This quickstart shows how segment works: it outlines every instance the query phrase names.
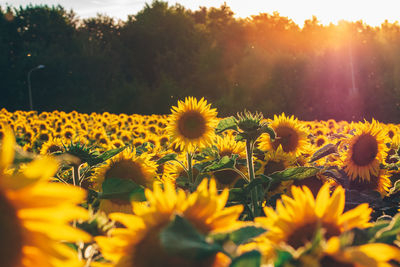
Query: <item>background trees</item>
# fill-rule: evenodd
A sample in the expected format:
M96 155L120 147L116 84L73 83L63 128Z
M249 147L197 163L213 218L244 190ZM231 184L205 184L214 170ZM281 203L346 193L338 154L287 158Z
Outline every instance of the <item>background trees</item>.
M29 6L17 8L0 7L0 106L11 110L28 109L27 72L41 63L47 67L32 74L32 86L34 106L38 110L76 110L81 112L102 111L133 113L169 113L169 107L179 99L189 95L205 97L217 107L221 117L245 108L262 111L269 116L276 113L285 112L298 116L303 119L326 119L330 118L352 120L372 117L387 122L397 122L400 114L400 25L386 22L379 27L371 27L360 22L342 22L337 25L322 26L314 16L301 28L289 19L278 14L261 14L245 19L237 19L227 5L216 8L203 8L193 11L178 5L171 6L164 2L155 1L124 22L102 15L81 21L72 11L67 11L61 6Z

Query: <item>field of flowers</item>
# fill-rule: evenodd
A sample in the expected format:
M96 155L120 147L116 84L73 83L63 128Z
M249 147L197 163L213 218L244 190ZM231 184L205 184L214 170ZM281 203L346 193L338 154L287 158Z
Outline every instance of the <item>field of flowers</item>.
M400 266L400 217L398 213L400 197L400 135L399 125L381 123L377 121L350 123L343 121L305 121L283 114L267 119L260 113L241 112L234 117L218 118L217 113L206 100L189 97L173 106L169 115L83 114L76 112L33 112L0 110L0 266L15 267L46 266L116 266L120 267L175 266L235 266Z

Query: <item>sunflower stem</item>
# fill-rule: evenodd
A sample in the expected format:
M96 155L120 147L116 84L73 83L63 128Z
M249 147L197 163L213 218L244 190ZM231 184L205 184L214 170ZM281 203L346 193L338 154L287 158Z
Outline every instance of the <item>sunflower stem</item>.
M254 141L250 140L246 140L246 148L247 162L247 166L249 175L249 179L251 183L255 178L254 166L253 159ZM253 205L253 211L254 217L257 217L259 214L258 195L258 191L257 187L256 187L251 190L251 197Z
M77 186L81 186L80 183L80 165L78 164L73 164L73 170L72 174L73 178L73 185Z
M193 170L192 161L192 157L191 153L187 152L187 162L188 168L187 166L188 180L189 180L191 184L190 188L191 186L191 191L194 191L194 186L195 182L193 178Z

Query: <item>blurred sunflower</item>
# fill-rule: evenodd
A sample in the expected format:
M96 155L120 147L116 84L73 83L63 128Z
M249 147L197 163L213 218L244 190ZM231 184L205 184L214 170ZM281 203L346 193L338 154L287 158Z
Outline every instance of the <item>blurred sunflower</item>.
M111 237L100 236L95 238L104 257L113 262L112 266L123 267L135 266L139 267L162 266L202 266L206 267L219 266L229 266L230 260L225 256L219 253L212 255L201 260L191 260L177 256L171 256L164 250L160 243L160 233L178 214L187 220L200 232L205 234L228 231L239 227L245 223L237 220L243 209L241 205L224 208L229 194L227 189L218 195L215 181L203 180L193 194L187 196L182 189L176 192L171 182L165 182L163 191L158 185L154 185L153 191L147 189L145 193L148 201L148 206L139 205L136 209L136 215L131 215L118 213L110 214L110 218L123 224L126 228L118 228L110 232Z
M372 123L365 122L365 123L356 125L355 128L354 135L345 141L348 148L347 152L343 156L344 171L349 175L352 180L357 179L370 181L371 175L378 176L379 174L380 164L386 156L388 150L385 144L386 137L379 124L374 119Z
M291 190L293 198L283 195L282 200L278 200L275 211L270 207L263 208L267 217L260 217L254 220L264 226L268 231L265 235L258 238L266 240L264 246L260 246L263 251L271 251L271 246L288 245L295 249L299 249L312 240L320 226L325 230L325 238L337 236L346 231L356 227L363 228L370 226L369 222L371 211L367 204L362 204L353 209L343 213L344 209L345 199L344 188L338 187L330 197L329 184L324 184L315 199L310 190L304 186L302 188L298 187L292 186Z
M214 128L218 122L216 117L217 113L216 109L211 109L210 104L203 98L198 101L195 97L188 97L183 101L178 101L178 106L173 106L171 110L170 121L169 125L167 127L167 132L170 134L172 141L176 141L177 145L183 150L189 151L193 151L197 148L205 147L211 144L214 138Z
M136 150L134 149L130 151L126 149L108 161L106 164L99 167L94 174L95 189L101 191L102 189L102 184L106 179L115 178L133 181L137 184L146 187L151 187L157 175L157 164L150 160L151 154L143 153L139 156L136 155ZM132 213L132 208L130 202L128 201L117 199L104 199L100 201L100 209L107 213L118 211L122 211L128 213Z
M394 261L400 262L400 249L391 245L380 243L372 243L356 246L342 248L338 237L332 237L328 241L324 250L324 256L319 260L320 266L329 267L338 267L336 266L353 267L388 266L398 266L390 264Z
M0 266L9 267L20 267L43 266L47 267L60 266L80 266L84 264L79 261L75 250L61 243L61 241L66 242L91 241L90 235L69 225L72 220L87 219L88 215L86 210L77 206L85 197L85 191L75 187L57 183L49 183L48 178L56 172L58 165L56 161L50 158L42 158L29 163L23 171L12 176L8 175L7 170L13 162L15 141L12 133L8 132L4 137L0 151L0 241Z
M291 153L298 156L302 153L307 152L309 145L307 139L307 133L305 129L302 124L298 122L297 118L295 119L293 115L290 117L286 117L284 113L280 117L274 115L274 118L270 125L274 130L276 134L276 137L274 141L271 140L269 134L262 134L259 140L258 148L264 151L277 150L279 146L282 146L283 151L287 153Z
M388 193L391 186L391 181L389 178L390 174L389 173L386 169L379 169L378 174L377 176L371 174L370 179L368 180L362 180L358 179L350 180L349 185L349 189L357 190L360 191L367 190L378 191L382 196L383 198Z

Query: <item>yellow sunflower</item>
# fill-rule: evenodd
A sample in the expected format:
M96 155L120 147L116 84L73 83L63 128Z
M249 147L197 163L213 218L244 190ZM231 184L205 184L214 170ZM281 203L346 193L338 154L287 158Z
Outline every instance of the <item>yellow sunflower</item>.
M382 162L386 156L388 149L385 144L386 137L379 124L374 119L371 123L365 122L365 123L356 125L355 128L354 135L344 142L348 147L348 149L344 156L343 162L345 170L352 180L357 179L370 181L371 175L378 176L381 162Z
M132 181L139 185L146 187L151 187L157 175L157 164L150 160L151 155L144 153L137 157L135 149L131 151L127 150L127 149L111 159L104 165L100 166L96 171L94 176L95 189L101 191L102 189L102 184L106 179L113 178L123 179ZM100 201L100 209L107 213L119 211L128 213L132 213L132 207L129 201L117 199L104 199Z
M338 237L333 237L327 241L323 257L319 260L320 266L329 267L335 267L339 266L350 267L361 267L380 266L385 267L396 266L398 265L393 265L389 262L394 260L400 263L400 249L390 245L379 243L371 243L358 246L348 247L342 248Z
M309 145L307 139L307 133L303 125L295 119L293 115L290 117L286 117L284 113L280 117L274 115L274 119L270 125L274 130L276 134L276 137L274 141L271 140L269 134L263 134L260 136L258 148L264 151L277 150L279 146L282 146L283 151L287 153L291 153L297 156L308 151Z
M222 137L221 136L217 136L215 145L218 149L218 153L221 158L225 156L231 157L234 154L239 155L238 159L246 159L246 148L244 142L236 142L234 136L227 135ZM212 177L216 180L218 188L222 189L223 188L229 187L235 184L241 177L238 173L232 170L223 170L212 173ZM238 166L240 171L245 172L246 167L242 166Z
M320 226L325 230L325 238L337 236L346 231L356 227L363 228L370 226L369 222L371 210L367 204L362 204L355 208L344 213L345 197L344 188L338 187L330 197L329 184L324 184L315 199L310 190L305 186L301 187L303 188L292 186L291 190L293 198L283 195L282 200L278 200L276 207L276 211L270 207L263 208L267 217L260 217L255 220L268 230L266 234L259 239L265 240L264 247L260 246L263 251L272 251L271 247L282 245L289 245L295 249L299 249L312 240Z
M216 109L211 109L210 104L203 98L198 101L195 97L188 97L183 101L178 101L178 106L173 106L171 110L170 122L167 127L167 131L170 135L173 142L174 140L180 146L182 150L193 151L197 148L206 147L212 143L215 136L214 132L214 128L218 122L216 117L217 113Z
M9 267L22 267L41 266L45 267L62 266L80 266L84 264L78 260L76 252L71 248L61 243L61 241L67 242L90 241L90 236L84 232L70 226L69 222L80 219L88 219L88 214L86 210L77 206L85 197L85 191L75 187L57 183L49 183L48 178L56 172L58 165L56 161L50 158L44 158L30 162L24 170L12 176L7 174L7 170L13 162L15 141L13 136L9 131L4 137L0 151L0 248L0 266Z
M137 209L135 206L136 215L131 215L118 213L110 214L110 218L126 226L112 230L109 237L100 236L95 238L104 257L113 262L113 266L122 267L173 266L177 267L184 266L202 266L206 267L213 266L229 266L230 260L218 253L202 260L191 260L176 256L169 255L160 244L160 233L178 214L187 220L200 232L205 234L228 231L239 227L245 223L237 220L243 209L241 205L224 208L229 194L227 189L218 195L215 181L204 180L193 194L187 196L183 190L176 191L171 182L165 182L163 191L159 185L154 185L153 191L147 189L145 193L148 201L148 206L139 205Z
M391 186L391 181L389 178L390 174L389 173L386 169L379 169L378 175L371 175L369 180L361 180L359 179L351 180L349 184L349 189L352 189L360 191L367 190L371 190L378 191L382 196L383 197L387 195Z
M40 154L42 155L46 155L51 154L57 152L64 152L65 150L64 144L63 143L60 139L56 138L51 138L50 140L44 143L43 144L40 150Z

